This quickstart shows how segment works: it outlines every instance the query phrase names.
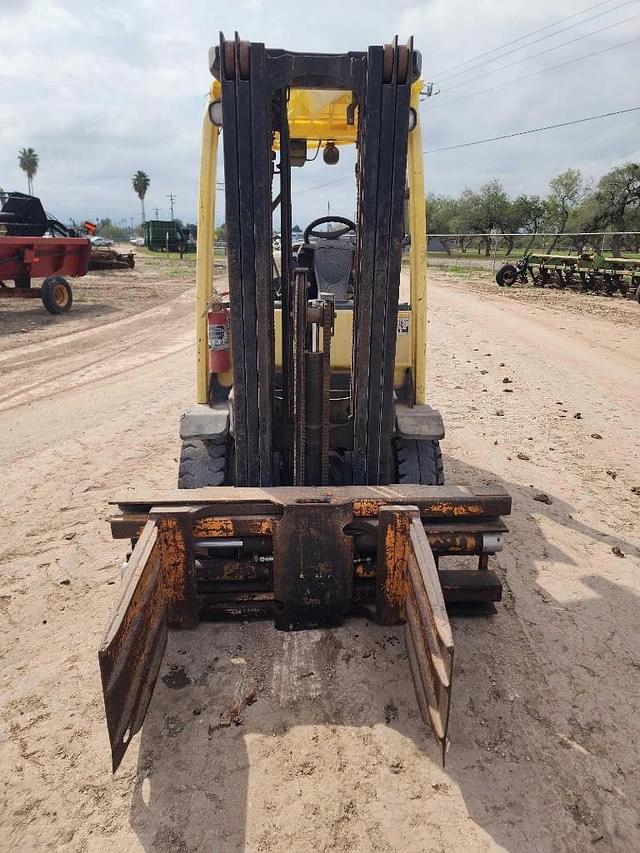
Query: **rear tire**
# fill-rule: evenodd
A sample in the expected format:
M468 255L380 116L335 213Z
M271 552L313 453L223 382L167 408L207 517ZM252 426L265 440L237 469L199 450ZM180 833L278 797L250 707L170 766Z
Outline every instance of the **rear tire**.
M72 290L68 282L63 277L57 276L51 276L44 280L41 290L41 296L43 304L47 311L53 314L60 314L69 311L73 302Z
M229 442L225 435L221 440L216 441L199 439L185 439L182 443L178 477L178 489L190 489L229 484L228 468L229 450Z
M401 484L413 484L438 486L444 484L444 472L442 456L439 441L431 439L414 440L410 439L395 439L394 445L397 476L397 482Z
M518 273L516 267L511 264L504 264L498 271L496 275L496 281L499 286L506 286L510 287L517 281Z

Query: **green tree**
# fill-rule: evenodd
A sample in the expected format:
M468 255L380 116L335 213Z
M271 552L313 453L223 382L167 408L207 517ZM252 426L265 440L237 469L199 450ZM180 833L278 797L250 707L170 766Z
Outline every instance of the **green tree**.
M629 244L632 248L632 251L637 254L640 253L640 207L628 211L625 220L625 230L637 232L629 237Z
M452 229L452 223L458 211L458 203L456 199L448 196L441 196L429 194L426 200L426 211L428 232L432 234L444 234L451 233Z
M512 203L512 232L521 232L531 236L526 246L525 252L529 250L533 244L535 239L534 235L544 229L546 225L547 215L546 203L540 196L521 194ZM509 240L508 256L513 248L513 236Z
M574 169L569 169L550 180L550 191L546 204L548 216L551 223L556 226L557 232L549 250L550 252L554 247L560 234L562 234L571 215L579 206L586 196L587 190L580 170Z
M33 179L37 172L39 164L39 155L31 148L23 148L18 153L18 159L20 168L26 173L28 185L28 194L33 195Z
M458 220L464 227L460 229L487 235L493 230L504 232L510 231L512 227L512 205L500 181L495 179L482 186L477 193L467 188L462 193L459 202L459 213ZM491 240L490 236L484 236L479 240L478 251L484 244L486 256L490 254Z
M636 230L629 228L629 215L640 207L640 164L628 163L613 169L599 180L593 199L595 211L594 216L595 221L600 228L611 227L615 233L626 230ZM612 237L612 251L614 255L620 255L622 250L622 238L620 234L614 233Z
M118 241L124 241L127 237L128 233L126 229L112 222L111 218L107 217L99 220L96 224L98 233L103 237Z
M142 222L146 220L145 214L144 199L150 184L150 178L145 172L138 170L134 175L132 179L132 185L134 190L141 202Z
M516 230L522 229L528 233L533 234L544 229L547 212L545 201L538 195L530 195L522 194L513 201L513 217L516 224Z
M457 199L447 196L439 196L431 194L426 198L426 216L428 233L441 235L459 232L458 223L459 203ZM446 251L450 254L452 243L456 238L439 237L440 242L444 245Z

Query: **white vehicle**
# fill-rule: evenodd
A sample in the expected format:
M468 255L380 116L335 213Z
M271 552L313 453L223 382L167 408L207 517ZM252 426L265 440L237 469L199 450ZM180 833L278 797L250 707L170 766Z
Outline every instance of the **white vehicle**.
M144 238L140 237L135 237L130 239L130 244L137 246L144 246Z
M91 245L99 247L109 247L113 245L113 241L99 236L95 236L91 238Z

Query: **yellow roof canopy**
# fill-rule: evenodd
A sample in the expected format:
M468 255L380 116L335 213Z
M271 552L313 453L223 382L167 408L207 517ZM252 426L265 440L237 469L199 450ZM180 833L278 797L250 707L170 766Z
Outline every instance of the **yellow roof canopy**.
M347 112L352 100L352 93L333 90L295 90L291 90L288 106L289 132L292 138L306 139L312 143L330 140L338 144L354 144L357 137L357 111L354 112L352 125L347 124Z
M358 122L358 113L356 107L353 118L353 124L347 124L348 108L352 101L352 93L339 90L305 89L291 89L288 104L289 134L292 138L305 139L311 144L331 141L337 144L354 144L357 138ZM215 80L211 90L211 100L220 99L221 89L219 82ZM421 91L422 81L418 80L412 85L412 90ZM278 148L278 133L273 147Z

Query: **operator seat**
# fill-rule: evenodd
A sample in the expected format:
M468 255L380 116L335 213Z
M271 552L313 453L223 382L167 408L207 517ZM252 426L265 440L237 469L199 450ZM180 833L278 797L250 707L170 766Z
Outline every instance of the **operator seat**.
M343 217L324 217L313 221L304 231L304 242L298 253L298 263L310 270L310 298L317 298L320 293L332 293L337 302L349 301L353 296L352 274L355 249L353 238L346 238L346 234L351 231L355 232L355 224ZM325 222L340 223L343 227L334 232L316 232L312 229ZM311 242L310 237L316 238Z
M354 253L354 244L343 240L321 240L313 244L313 270L318 293L332 293L337 301L346 301L352 297L351 276Z

